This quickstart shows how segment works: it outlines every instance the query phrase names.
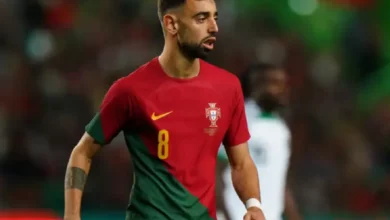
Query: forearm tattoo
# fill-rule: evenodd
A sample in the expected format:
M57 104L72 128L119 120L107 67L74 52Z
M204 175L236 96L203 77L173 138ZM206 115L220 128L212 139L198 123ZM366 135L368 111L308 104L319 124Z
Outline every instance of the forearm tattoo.
M78 189L82 191L84 190L84 187L86 183L87 178L87 174L86 173L83 169L76 167L69 167L71 168L67 168L65 180L65 188L68 189Z

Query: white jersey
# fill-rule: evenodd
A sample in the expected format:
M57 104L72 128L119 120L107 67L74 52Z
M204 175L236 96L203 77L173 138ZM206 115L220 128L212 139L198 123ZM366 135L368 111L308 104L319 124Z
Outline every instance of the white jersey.
M248 123L249 125L252 121L253 123L253 119L256 119L260 112L260 108L259 107L254 100L250 99L249 99L245 101L245 111Z
M260 109L257 109L257 114L251 112L247 115L248 119L248 124L251 137L249 141L249 149L253 160L257 167L260 181L261 198L265 216L267 220L278 220L282 219L282 214L284 210L284 202L286 182L290 153L290 131L282 119L276 115L261 113ZM223 175L225 186L224 197L225 195L225 203L233 220L241 220L245 214L246 210L243 204L238 197L233 187L231 179L231 171L228 167ZM219 157L222 158L227 155L221 147ZM250 111L254 111L254 107L250 103Z

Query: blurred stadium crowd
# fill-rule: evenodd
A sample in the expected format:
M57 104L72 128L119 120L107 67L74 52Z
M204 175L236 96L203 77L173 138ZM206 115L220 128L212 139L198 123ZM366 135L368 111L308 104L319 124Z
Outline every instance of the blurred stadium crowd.
M390 209L390 69L387 65L389 43L385 42L389 27L386 23L386 1L336 1L321 1L311 0L305 5L300 0L276 1L224 0L218 2L220 17L220 31L216 51L209 57L211 62L239 75L249 64L259 61L285 65L291 77L291 103L285 114L293 134L290 180L300 207L305 213L351 213L364 214L381 213ZM0 209L15 208L48 208L60 211L63 207L63 183L65 168L70 152L80 137L86 124L93 116L110 84L119 77L127 74L145 62L158 55L163 45L162 33L156 12L156 1L118 0L105 1L89 0L0 0ZM94 161L83 201L84 209L103 209L124 211L128 198L132 179L130 157L122 140L119 136L98 155Z

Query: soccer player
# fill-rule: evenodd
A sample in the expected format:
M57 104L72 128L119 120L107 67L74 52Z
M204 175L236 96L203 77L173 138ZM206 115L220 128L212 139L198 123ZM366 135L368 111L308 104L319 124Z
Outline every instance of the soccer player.
M284 70L279 67L267 64L259 64L250 68L244 75L242 81L244 93L248 96L246 100L246 106L249 128L252 137L249 143L249 148L253 159L257 167L260 180L263 206L265 216L267 220L280 220L284 210L289 220L294 220L301 219L290 191L286 186L286 182L290 153L290 132L283 119L279 116L278 111L287 103L287 76ZM227 218L233 220L241 220L242 213L246 212L235 193L230 178L230 169L227 165L222 175L224 188L222 193L224 201ZM220 150L219 157L222 161L227 158L224 152Z
M244 102L239 80L232 74L202 60L214 47L218 30L217 21L218 15L214 0L158 0L158 11L165 39L164 48L160 56L153 59L129 75L116 81L108 91L97 114L86 127L86 132L71 153L65 177L65 220L80 219L81 198L93 157L100 148L110 142L119 132L123 131L128 148L132 156L134 171L134 183L125 219L138 220L207 220L216 219L215 171L219 146L223 142L226 147L231 166L233 183L239 197L246 205L247 210L241 218L248 220L263 220L264 216L261 209L259 185L256 167L249 153L247 143L249 136L244 108Z

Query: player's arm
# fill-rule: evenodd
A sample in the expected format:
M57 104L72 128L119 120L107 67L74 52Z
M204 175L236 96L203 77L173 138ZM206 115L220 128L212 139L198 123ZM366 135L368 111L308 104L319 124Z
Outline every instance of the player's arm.
M66 172L65 181L65 220L69 219L70 220L80 219L80 214L81 200L84 188L90 168L93 156L97 153L101 146L95 142L95 140L86 132L73 150L70 157L67 168Z
M231 117L231 122L224 139L224 144L229 160L232 172L232 181L235 189L239 197L245 204L248 210L248 212L244 218L245 219L265 219L261 209L260 190L257 169L250 155L247 142L250 137L247 124L244 106L244 101L243 96L239 82L237 82L233 103L233 111Z
M298 208L295 201L293 194L289 187L286 187L285 196L285 214L288 220L300 220L302 219L299 213Z
M83 191L85 186L93 157L103 145L108 144L120 131L128 121L132 111L130 110L131 102L131 97L123 84L123 79L120 79L111 86L104 99L99 111L96 115L86 127L86 132L71 153L66 172L65 183L65 211L64 215L66 220L73 220L80 219L80 210Z
M261 202L260 193L259 181L257 169L250 155L248 148L248 144L246 142L232 147L227 147L226 150L228 156L231 169L232 173L232 179L233 185L237 193L240 198L244 203L250 199L254 198Z
M303 219L300 214L299 211L297 204L294 198L293 192L289 186L290 185L288 180L290 179L289 177L291 173L291 157L290 155L289 162L289 166L287 178L287 182L285 192L285 196L284 203L285 201L284 208L284 213L288 220L299 220ZM289 137L289 144L291 147L291 137Z

